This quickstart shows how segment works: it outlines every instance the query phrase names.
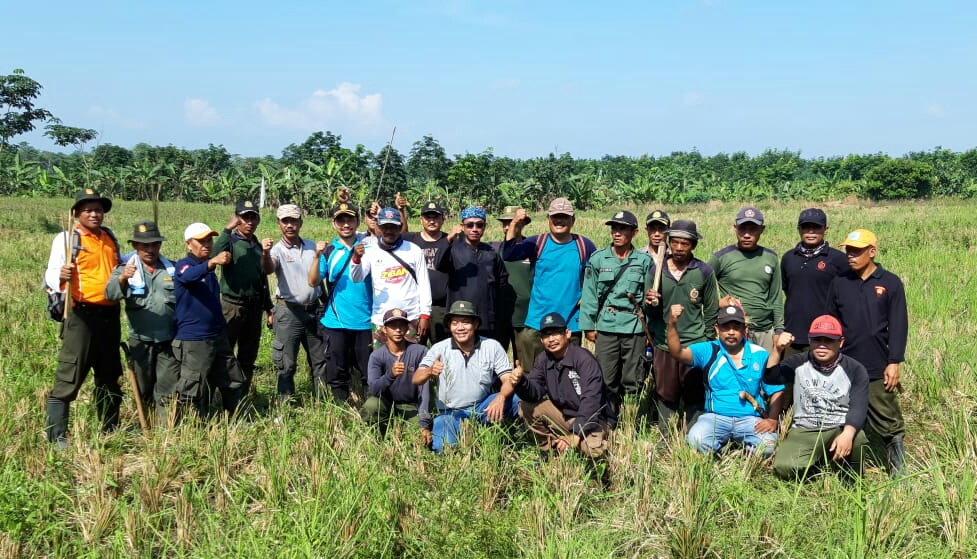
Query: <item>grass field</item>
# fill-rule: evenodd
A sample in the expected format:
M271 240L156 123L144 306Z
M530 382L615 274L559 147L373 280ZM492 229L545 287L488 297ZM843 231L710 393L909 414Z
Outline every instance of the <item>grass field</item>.
M59 231L70 200L0 198L0 442L0 557L802 557L884 557L963 558L977 556L977 344L977 215L972 204L949 200L874 206L856 201L824 204L830 218L829 240L835 245L851 228L866 227L879 234L881 264L903 277L907 290L911 326L902 401L908 422L908 475L895 483L880 468L870 468L863 481L849 487L830 475L806 484L783 483L772 477L768 463L733 453L716 460L692 453L677 435L663 439L656 430L638 431L627 421L617 433L609 462L606 487L594 480L591 467L577 456L540 464L534 449L501 427L471 430L459 451L438 457L417 446L406 430L394 429L382 440L361 424L353 412L328 405L306 405L286 411L279 421L262 413L228 423L184 424L174 430L140 434L129 394L122 413L126 428L110 435L99 435L90 401L90 380L73 410L69 448L56 453L43 440L43 401L52 381L59 343L57 324L46 319L40 283L54 234ZM221 228L231 214L228 207L162 203L163 253L174 259L182 254L182 229L193 220ZM672 216L695 219L705 237L696 254L703 259L732 240L733 204L667 208ZM761 243L781 253L795 244L797 214L803 204L764 205L768 226ZM150 203L118 202L106 221L124 242L134 221L152 216ZM616 208L578 216L577 229L603 247L609 240L604 222ZM258 360L258 389L269 396L275 387L267 334ZM302 233L313 239L332 237L329 223L309 218ZM259 236L278 236L271 210L265 210ZM542 232L546 219L537 215L526 234ZM641 219L650 208L631 208ZM306 374L298 390L309 393Z

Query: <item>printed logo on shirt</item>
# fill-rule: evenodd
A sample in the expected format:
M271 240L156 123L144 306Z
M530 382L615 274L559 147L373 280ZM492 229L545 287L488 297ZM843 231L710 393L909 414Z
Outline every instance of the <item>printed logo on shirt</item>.
M884 296L887 291L886 287L880 285L874 287L875 292L878 298L879 297L880 298Z
M692 288L689 293L689 298L691 302L696 302L699 296L699 292L696 288Z
M758 371L760 370L760 366L759 363L753 363L752 367L754 371ZM752 380L751 378L750 380Z
M817 269L820 271L824 271L827 267L826 262L822 260L823 261L819 261L817 265Z
M189 264L185 264L182 268L181 266L180 272L181 274L185 272L190 266Z
M770 274L772 274L773 270L771 266L767 265L765 265L764 268L765 273Z
M400 265L388 268L382 271L380 275L381 279L387 283L397 284L403 282L407 275L407 271Z
M578 372L574 369L570 369L567 375L573 386L575 392L579 397L582 393L581 387L578 379L580 378Z

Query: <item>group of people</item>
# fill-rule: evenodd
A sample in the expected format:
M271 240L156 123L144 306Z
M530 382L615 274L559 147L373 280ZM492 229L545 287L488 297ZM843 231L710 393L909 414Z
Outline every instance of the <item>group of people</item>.
M490 220L482 207L467 207L456 225L445 231L445 210L433 201L421 206L419 231L409 231L405 201L399 194L394 207L371 206L364 214L343 195L331 212L335 238L317 242L302 237L303 211L291 203L276 208L280 240L254 236L261 217L254 203L242 201L221 233L196 222L183 231L187 255L173 264L159 253L163 239L155 222L135 223L128 256L102 222L112 201L89 189L78 193L72 211L77 223L54 240L46 280L49 289L70 294L54 388L48 398L48 439L64 444L70 405L91 369L95 378L95 404L106 431L117 426L121 390L119 384L120 301L125 301L132 358L141 400L155 404L159 422L186 406L206 414L217 391L224 410L232 413L250 391L263 324L273 329L272 358L278 373L278 400L283 406L294 397L299 348L306 350L313 396L359 406L362 417L383 431L394 416L417 423L423 442L438 452L457 443L464 421L498 422L522 417L544 454L577 449L591 458L603 455L624 403L637 401L650 383L659 428L684 430L689 444L704 452L719 452L731 441L770 456L776 447L786 385L793 385L793 422L774 459L774 472L786 478L803 478L832 462L858 473L866 442L864 427L884 440L891 472L902 469L904 428L897 397L908 328L904 289L899 279L875 262L878 241L870 231L856 230L844 239L845 254L826 243L827 217L821 209L805 209L798 218L799 243L781 257L759 244L765 221L757 207L742 208L733 221L736 241L703 262L693 254L701 237L695 223L656 209L645 218L646 243L635 246L640 227L635 214L621 209L608 218L610 244L598 250L591 240L574 232L575 212L571 201L558 197L547 206L547 231L526 238L523 231L532 221L523 208L509 207L498 217L505 240L490 244L482 241Z

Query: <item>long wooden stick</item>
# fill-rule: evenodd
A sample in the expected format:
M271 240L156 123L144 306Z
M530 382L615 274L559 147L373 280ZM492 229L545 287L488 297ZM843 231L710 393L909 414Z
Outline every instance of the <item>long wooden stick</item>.
M73 211L69 210L64 233L65 261L69 265L73 265L71 241L73 228ZM71 303L71 282L70 279L66 286L62 322L66 321L69 315ZM72 274L72 279L74 278L74 274Z
M394 126L392 132L390 140L387 145L385 157L383 165L381 169L381 174L379 178L377 189L377 193L375 197L375 201L379 201L379 197L382 186L383 180L389 159L393 141L396 131L396 126Z
M653 280L652 290L658 292L660 287L662 278L665 256L664 252L665 248L664 242L657 247L656 252L653 256L656 267L656 273Z
M138 418L141 427L143 431L149 431L149 425L145 413L137 380L135 376L130 350L128 346L125 342L121 342L121 347L126 359L126 374L130 387L133 391L136 404Z

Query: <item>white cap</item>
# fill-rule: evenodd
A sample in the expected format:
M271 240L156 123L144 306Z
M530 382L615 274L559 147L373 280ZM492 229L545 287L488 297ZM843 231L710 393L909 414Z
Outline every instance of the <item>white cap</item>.
M277 209L276 216L279 219L289 218L302 219L302 211L296 204L284 204Z
M197 222L191 224L185 229L184 236L184 240L188 241L191 239L201 239L218 235L218 233L214 231L206 224Z

